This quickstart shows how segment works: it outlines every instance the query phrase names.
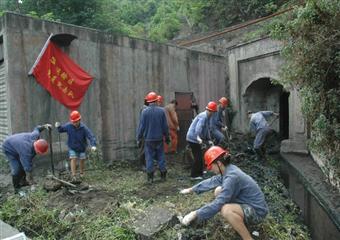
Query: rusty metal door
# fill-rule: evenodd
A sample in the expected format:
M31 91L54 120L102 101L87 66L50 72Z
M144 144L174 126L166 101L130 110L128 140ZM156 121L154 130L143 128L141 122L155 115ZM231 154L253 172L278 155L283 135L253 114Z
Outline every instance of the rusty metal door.
M180 130L178 134L178 151L183 150L187 144L186 139L186 135L191 123L194 116L193 114L192 107L193 92L175 92L175 98L178 104L176 108L176 110L178 117L179 122Z

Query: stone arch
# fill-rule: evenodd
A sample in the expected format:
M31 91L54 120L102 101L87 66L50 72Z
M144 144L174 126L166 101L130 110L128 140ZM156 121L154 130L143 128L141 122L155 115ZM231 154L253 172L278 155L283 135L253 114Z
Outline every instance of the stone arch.
M254 112L268 110L278 112L280 113L280 117L278 121L274 119L268 122L274 130L279 133L282 139L287 139L289 136L289 106L288 99L290 93L284 90L283 86L278 84L273 84L270 77L263 77L263 76L251 82L246 87L242 96L244 104L244 109L245 113L248 111L252 111ZM244 114L245 116L248 114Z

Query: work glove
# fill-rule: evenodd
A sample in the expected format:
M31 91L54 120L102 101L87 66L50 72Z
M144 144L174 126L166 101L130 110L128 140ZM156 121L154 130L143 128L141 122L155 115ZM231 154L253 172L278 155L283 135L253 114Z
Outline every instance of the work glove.
M52 129L52 125L48 123L46 124L44 124L43 127L47 130Z
M199 144L202 144L203 142L203 140L198 136L197 135L197 140Z
M186 188L188 189L183 189L179 192L182 194L188 194L192 192L192 189L190 188Z
M92 146L91 149L92 152L96 152L97 149L96 146Z
M209 147L210 146L214 146L214 142L210 140L208 142Z
M26 174L26 181L27 181L29 185L33 185L34 183L32 172L25 172Z
M165 139L166 144L168 144L169 145L171 141L170 140L169 136L168 135Z
M183 218L181 223L186 226L187 226L193 221L197 218L197 216L196 211L192 211Z
M222 126L222 131L225 132L229 129L228 128L227 126L223 127Z
M137 142L137 147L140 148L141 148L142 144L142 143L139 139Z
M39 132L41 132L46 128L42 125L38 125L37 128Z
M57 128L61 126L61 123L59 122L55 122L55 128Z
M177 130L178 131L180 131L180 127L178 125Z

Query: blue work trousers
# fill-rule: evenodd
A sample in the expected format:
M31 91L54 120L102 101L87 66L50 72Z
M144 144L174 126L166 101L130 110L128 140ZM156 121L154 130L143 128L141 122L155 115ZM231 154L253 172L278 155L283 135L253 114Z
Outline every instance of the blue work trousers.
M11 175L14 176L20 176L25 173L22 165L19 159L19 157L14 156L11 154L5 151L6 158L8 159L11 171Z
M221 141L224 141L225 137L224 135L219 129L215 128L216 129L212 129L211 133L213 138L215 139L217 145L223 142Z
M146 169L147 173L155 172L154 171L154 161L155 159L158 163L159 170L162 172L166 172L166 166L164 150L163 141L145 141L145 151L146 165Z

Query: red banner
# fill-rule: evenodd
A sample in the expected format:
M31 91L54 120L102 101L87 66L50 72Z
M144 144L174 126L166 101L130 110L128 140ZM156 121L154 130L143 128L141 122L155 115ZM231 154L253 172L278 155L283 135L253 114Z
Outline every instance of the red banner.
M64 53L59 47L49 40L48 44L37 63L33 68L32 74L34 75L38 83L48 90L52 97L54 98L66 107L72 110L76 110L80 105L87 90L93 79L93 78Z

